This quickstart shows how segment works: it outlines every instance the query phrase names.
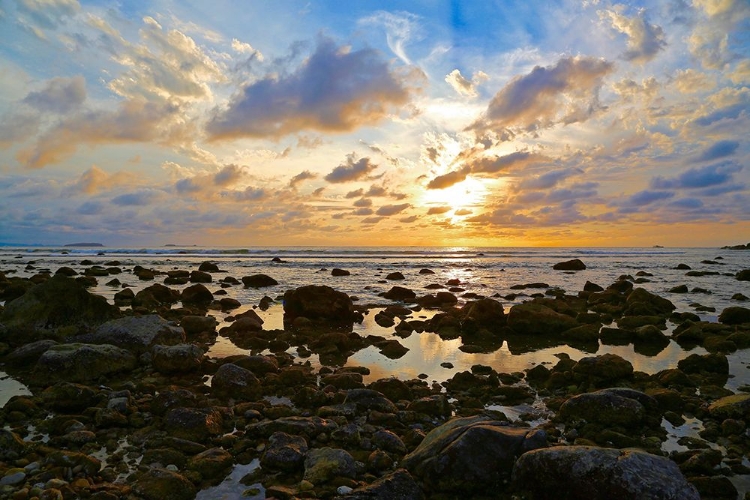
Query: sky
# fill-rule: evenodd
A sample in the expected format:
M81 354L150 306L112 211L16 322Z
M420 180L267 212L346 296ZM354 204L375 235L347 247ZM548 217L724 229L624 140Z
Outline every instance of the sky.
M617 3L604 0L386 1L349 2L277 0L273 2L14 0L0 1L0 243L30 244L97 242L110 246L206 245L235 247L297 245L580 246L716 246L750 242L750 3L746 0L660 0Z

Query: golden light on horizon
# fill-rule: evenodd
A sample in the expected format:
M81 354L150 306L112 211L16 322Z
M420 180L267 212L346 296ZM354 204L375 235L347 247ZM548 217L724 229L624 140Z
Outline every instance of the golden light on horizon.
M428 189L424 191L420 200L420 205L429 209L438 209L450 207L444 214L449 217L453 223L459 222L465 217L471 215L476 215L484 206L484 202L489 192L485 180L468 177L465 180L444 189Z

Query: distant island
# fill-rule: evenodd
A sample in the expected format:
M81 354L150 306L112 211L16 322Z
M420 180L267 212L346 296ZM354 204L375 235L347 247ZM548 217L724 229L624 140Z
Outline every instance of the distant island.
M742 244L730 246L727 246L721 247L722 249L739 250L750 250L750 243L744 245Z
M100 243L84 242L80 242L82 243L77 243L67 244L63 246L65 247L104 247L104 245Z

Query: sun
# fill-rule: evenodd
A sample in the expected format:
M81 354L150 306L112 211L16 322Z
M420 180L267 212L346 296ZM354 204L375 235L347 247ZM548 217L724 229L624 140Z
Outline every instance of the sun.
M469 177L464 180L447 188L441 189L429 189L425 190L420 200L420 205L423 206L437 214L443 213L446 215L451 216L454 220L477 213L477 211L483 207L484 201L488 193L488 189L484 180Z

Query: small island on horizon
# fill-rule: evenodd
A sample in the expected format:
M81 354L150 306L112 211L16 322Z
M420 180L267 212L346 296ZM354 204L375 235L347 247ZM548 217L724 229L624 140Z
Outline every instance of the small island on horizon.
M77 243L65 244L64 247L103 247L106 245L100 244L102 243L90 242L81 242Z

